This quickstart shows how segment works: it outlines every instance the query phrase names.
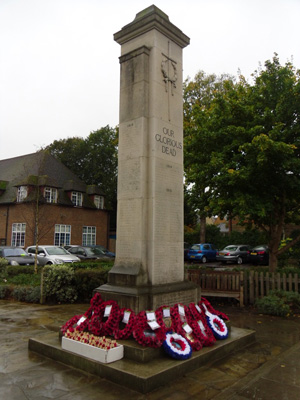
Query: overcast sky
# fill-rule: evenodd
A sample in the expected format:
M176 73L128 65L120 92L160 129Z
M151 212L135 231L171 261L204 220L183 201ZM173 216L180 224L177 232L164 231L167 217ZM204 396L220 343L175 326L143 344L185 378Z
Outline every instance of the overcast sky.
M300 22L300 0L156 0L42 0L0 0L0 160L34 152L56 140L72 137L87 137L91 132L107 125L114 127L118 124L119 112L119 67L120 45L113 41L113 35L125 25L133 21L138 12L154 4L168 15L170 20L191 39L190 45L183 50L183 78L192 77L200 70L215 74L228 73L237 76L238 70L250 80L251 74L268 59L272 59L274 52L278 53L282 65L291 60L296 68L300 68Z

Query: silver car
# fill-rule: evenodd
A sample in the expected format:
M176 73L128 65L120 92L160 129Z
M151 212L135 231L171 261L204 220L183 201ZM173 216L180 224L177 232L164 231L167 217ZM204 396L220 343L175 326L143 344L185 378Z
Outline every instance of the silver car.
M43 246L38 246L37 258L40 265L59 264L79 262L81 260L74 255L72 255L66 250L63 247L50 245ZM35 256L36 246L29 246L26 250L31 256Z
M228 262L231 262L236 263L240 265L240 264L249 262L250 256L251 246L247 245L228 245L222 250L218 252L216 259L224 264Z

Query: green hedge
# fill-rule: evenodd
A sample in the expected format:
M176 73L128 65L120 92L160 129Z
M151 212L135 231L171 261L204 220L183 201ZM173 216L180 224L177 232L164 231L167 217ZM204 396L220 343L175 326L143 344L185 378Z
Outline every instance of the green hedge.
M107 283L108 273L114 262L110 261L100 262L88 262L63 265L51 265L43 267L39 267L38 274L34 274L32 267L28 266L23 267L19 266L6 266L0 273L1 282L0 285L0 299L14 299L20 301L39 303L41 296L41 276L43 276L43 301L50 303L62 303L89 302L93 294L94 289L106 283Z

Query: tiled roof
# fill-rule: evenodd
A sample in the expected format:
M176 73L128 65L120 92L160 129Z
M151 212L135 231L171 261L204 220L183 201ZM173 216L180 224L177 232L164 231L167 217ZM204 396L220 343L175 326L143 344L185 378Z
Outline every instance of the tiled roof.
M59 203L68 205L72 204L65 191L77 191L86 193L87 185L81 180L69 169L58 160L45 151L39 151L39 152L4 160L0 160L0 182L6 182L6 186L4 191L0 191L0 203L10 203L16 201L17 186L35 185L37 181L37 177L39 177L38 185L53 187L59 189ZM84 194L84 205L88 207L95 207Z

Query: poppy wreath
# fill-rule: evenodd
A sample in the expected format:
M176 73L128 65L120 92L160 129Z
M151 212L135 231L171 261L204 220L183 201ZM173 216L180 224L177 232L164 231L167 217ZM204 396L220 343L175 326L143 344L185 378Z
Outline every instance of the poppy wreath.
M168 332L166 334L166 338L162 345L165 352L173 358L180 360L182 360L190 358L192 354L192 349L190 345L187 340L182 336L176 333Z
M85 317L90 318L91 318L93 314L95 311L99 311L99 307L103 301L101 296L100 293L95 293L95 294L91 300L90 299L90 304L91 304L89 308L84 314Z
M136 316L133 310L126 308L122 308L119 313L118 323L113 333L113 335L117 340L122 339L127 339L132 335L136 320ZM123 320L125 312L131 313L130 314L129 318L127 322L123 322Z
M68 329L69 330L72 332L75 330L76 326L76 325L82 316L80 315L75 315L69 320L61 327L61 331L64 335Z
M220 311L214 309L211 304L206 298L202 297L201 296L201 300L198 304L200 305L198 306L205 305L207 309L209 312L218 316L224 320L229 320L229 317L225 314Z
M82 317L83 321L79 322L81 321L79 320L75 329L75 330L81 332L90 330L89 329L89 325L90 321L89 318L87 318L84 314Z
M193 350L197 351L201 349L202 345L199 339L194 335L193 328L189 325L188 321L192 321L192 316L190 311L188 307L184 305L180 304L175 304L171 310L171 315L174 325L176 333L184 337L188 342ZM190 332L184 328L191 328ZM184 314L180 313L180 307Z
M212 346L215 342L216 340L212 331L208 325L205 314L201 309L199 306L194 303L190 303L189 308L191 313L194 319L190 321L190 324L196 336L205 347Z
M229 333L227 327L225 323L219 316L209 313L207 313L206 316L207 322L213 333L216 339L220 340L225 339L227 338Z
M112 335L116 328L119 320L119 316L120 310L118 305L116 301L112 300L108 300L101 303L99 307L99 312L98 317L100 328L100 335ZM109 315L106 316L105 313L107 309L107 307L110 307L110 310Z
M165 306L160 306L155 312L156 318L159 324L164 327L165 331L167 332L171 331L174 332L175 330L175 326L172 319L171 314L171 307L167 306L163 305ZM170 317L166 316L165 317L164 310L166 310L169 309Z
M143 346L146 346L156 348L161 347L166 337L166 333L164 328L157 320L156 322L161 326L153 331L148 323L146 311L140 311L136 317L135 325L133 331L133 336L136 341Z

